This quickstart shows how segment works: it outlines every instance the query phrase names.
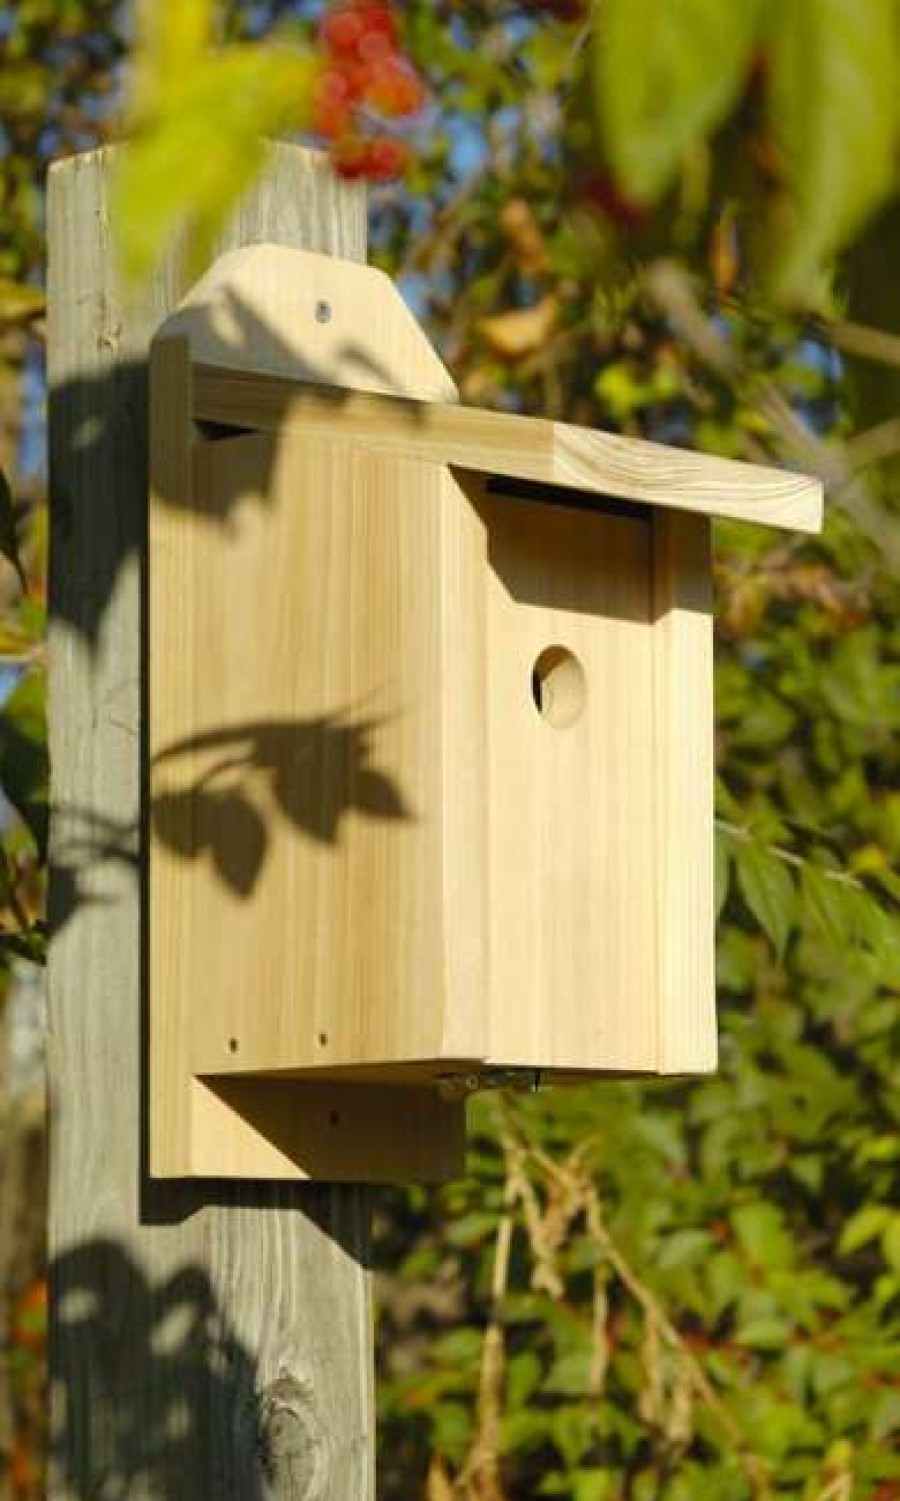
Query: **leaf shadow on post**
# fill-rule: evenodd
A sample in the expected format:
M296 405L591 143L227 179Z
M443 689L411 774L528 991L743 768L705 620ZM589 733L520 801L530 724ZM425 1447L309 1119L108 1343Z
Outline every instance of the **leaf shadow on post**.
M56 1257L49 1271L54 1294L56 1357L51 1395L54 1418L50 1460L57 1488L80 1501L92 1501L100 1492L111 1501L141 1493L171 1501L195 1501L205 1476L217 1495L240 1496L242 1501L264 1501L274 1495L321 1501L328 1483L328 1447L310 1382L284 1367L265 1380L223 1309L207 1271L190 1261L151 1283L129 1251L117 1240L100 1236L85 1241Z

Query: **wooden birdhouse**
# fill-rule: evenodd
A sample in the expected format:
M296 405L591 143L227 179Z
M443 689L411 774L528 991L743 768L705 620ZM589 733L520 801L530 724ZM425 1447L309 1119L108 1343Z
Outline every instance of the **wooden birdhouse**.
M160 331L151 358L151 497L149 526L151 1170L158 1175L398 1180L442 1178L460 1167L463 1094L482 1084L586 1079L603 1074L694 1074L716 1066L713 948L713 696L709 517L718 516L811 531L821 525L820 485L800 476L544 420L467 408L390 281L372 269L271 245L224 255Z

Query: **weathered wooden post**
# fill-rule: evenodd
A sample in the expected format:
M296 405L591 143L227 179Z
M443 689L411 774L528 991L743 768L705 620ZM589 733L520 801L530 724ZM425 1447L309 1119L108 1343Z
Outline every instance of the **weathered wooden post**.
M140 1117L145 1050L142 899L143 581L147 494L146 357L148 342L183 293L173 264L163 267L140 307L126 300L117 283L109 210L111 153L97 152L56 165L49 184L52 527L51 745L55 807L50 1000L53 1497L175 1501L263 1501L370 1501L373 1495L368 1191L272 1183L150 1182ZM277 146L262 184L240 207L220 249L265 241L365 259L364 192L336 182L320 158L298 148ZM234 602L252 615L254 601Z

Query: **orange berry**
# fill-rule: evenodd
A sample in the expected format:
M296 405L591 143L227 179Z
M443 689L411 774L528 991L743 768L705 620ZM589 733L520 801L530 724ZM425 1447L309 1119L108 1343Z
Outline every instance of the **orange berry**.
M368 176L375 181L389 181L399 176L407 165L409 158L409 150L404 142L388 137L376 139L372 144L370 154Z
M366 96L369 102L382 113L392 118L399 118L412 115L422 108L425 96L423 87L409 65L397 56L381 61L373 68Z
M356 50L359 58L369 63L395 56L395 47L391 38L383 30L372 30L366 32L360 41Z
M343 6L332 11L323 18L320 29L320 36L323 43L327 48L337 53L353 53L364 35L366 24L356 6Z
M342 135L349 128L351 117L350 111L343 107L329 102L318 102L314 105L312 120L312 128L317 134L330 139L335 139Z
M344 55L364 55L363 48L394 50L399 43L399 28L396 17L390 7L377 0L346 0L343 4L334 7L324 18L320 26L320 37L323 45L332 52Z
M396 12L381 0L361 0L361 8L367 33L369 37L379 33L395 48L399 43L400 35Z
M336 70L329 69L318 76L313 92L312 125L315 131L327 137L337 137L349 129L353 96L350 84L346 77Z
M369 143L355 133L349 133L335 141L332 151L332 163L337 174L347 180L356 180L368 176L371 148Z
M355 57L336 58L333 65L333 71L343 79L349 97L356 101L365 97L370 84L371 66Z

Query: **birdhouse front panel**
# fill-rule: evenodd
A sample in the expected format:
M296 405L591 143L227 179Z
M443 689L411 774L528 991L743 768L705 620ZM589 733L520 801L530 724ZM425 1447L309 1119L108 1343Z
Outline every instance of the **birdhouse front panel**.
M650 514L639 507L578 508L570 497L516 491L509 483L481 483L475 504L485 527L484 585L487 598L488 841L490 1058L499 1065L545 1069L641 1070L656 1067L657 919L653 877L655 854L655 747Z

